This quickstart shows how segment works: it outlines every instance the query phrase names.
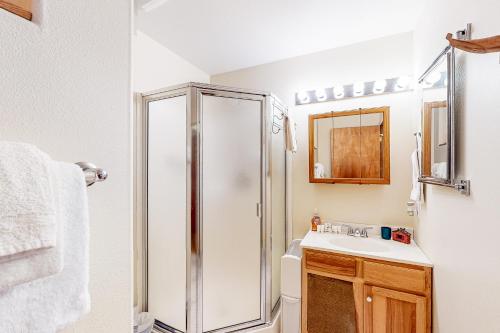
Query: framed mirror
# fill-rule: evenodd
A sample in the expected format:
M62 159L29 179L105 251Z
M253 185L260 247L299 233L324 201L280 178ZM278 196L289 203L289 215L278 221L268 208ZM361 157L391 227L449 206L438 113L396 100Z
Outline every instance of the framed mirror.
M419 79L419 87L421 98L421 115L422 127L421 161L420 165L421 173L420 181L424 183L428 183L447 186L453 186L455 175L455 127L454 114L455 77L454 50L452 47L447 47L435 60Z
M314 183L378 184L390 184L390 150L389 107L374 108L316 114L309 115L309 182Z

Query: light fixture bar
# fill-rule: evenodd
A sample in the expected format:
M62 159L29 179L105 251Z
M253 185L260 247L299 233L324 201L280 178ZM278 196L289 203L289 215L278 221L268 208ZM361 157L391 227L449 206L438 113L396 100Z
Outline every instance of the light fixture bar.
M298 105L311 104L323 102L328 102L347 99L393 93L403 92L412 90L411 78L406 76L363 82L362 81L351 84L341 85L338 84L332 87L321 89L315 89L302 91L295 94L295 104ZM445 86L444 74L443 76L442 74L440 80L433 82L431 86L426 86L423 88L441 88Z

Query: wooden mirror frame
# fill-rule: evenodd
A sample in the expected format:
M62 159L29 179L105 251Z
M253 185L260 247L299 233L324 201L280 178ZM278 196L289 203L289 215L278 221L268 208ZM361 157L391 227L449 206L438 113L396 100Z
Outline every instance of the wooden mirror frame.
M350 110L309 115L308 131L309 129L309 183L323 183L364 184L390 184L390 126L389 115L390 109L387 105L382 107ZM314 121L319 119L336 117L357 115L369 114L373 113L382 113L383 115L383 168L383 178L314 178L314 166L315 162L314 157L314 139L315 135L314 128Z
M422 117L422 151L421 174L430 177L431 173L431 151L432 149L431 144L432 114L433 109L438 108L447 108L447 101L436 101L432 102L424 102L424 105Z

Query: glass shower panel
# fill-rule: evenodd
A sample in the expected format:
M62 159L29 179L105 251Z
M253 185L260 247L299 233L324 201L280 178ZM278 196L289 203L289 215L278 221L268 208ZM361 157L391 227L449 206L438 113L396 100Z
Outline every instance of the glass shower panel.
M260 101L202 95L202 146L203 150L202 163L202 239L203 319L202 326L204 332L261 319L261 285L261 220L259 210L261 201L261 105Z
M286 159L284 141L285 138L284 129L282 129L276 134L272 134L272 149L271 172L272 200L272 268L272 307L274 309L280 297L281 256L283 256L286 250ZM277 117L273 117L273 121L284 128L284 117L280 115L282 111L274 106L273 113Z
M152 313L156 319L169 326L181 331L186 331L186 180L186 95L149 102L148 119L148 311Z

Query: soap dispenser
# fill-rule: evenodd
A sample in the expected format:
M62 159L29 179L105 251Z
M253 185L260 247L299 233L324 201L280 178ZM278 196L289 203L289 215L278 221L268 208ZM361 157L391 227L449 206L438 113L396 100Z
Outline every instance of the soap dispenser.
M317 231L318 227L321 223L321 220L319 215L318 212L317 208L315 208L313 216L311 220L311 230L313 231Z

